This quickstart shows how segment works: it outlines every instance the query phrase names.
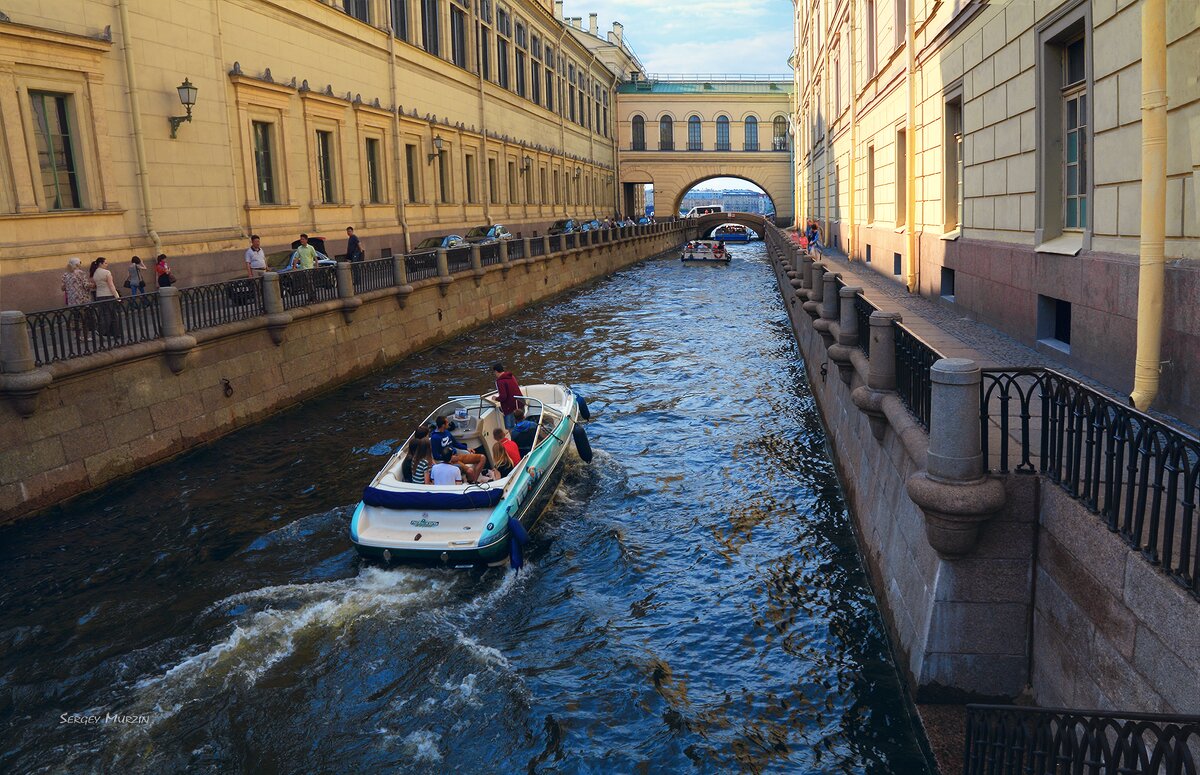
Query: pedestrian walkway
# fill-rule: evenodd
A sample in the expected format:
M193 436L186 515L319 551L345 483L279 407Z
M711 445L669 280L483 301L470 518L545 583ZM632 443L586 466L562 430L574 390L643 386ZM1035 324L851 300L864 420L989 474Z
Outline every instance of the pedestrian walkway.
M850 262L844 252L824 247L820 254L841 276L845 285L862 287L864 297L882 311L901 313L904 325L944 357L970 358L984 368L1006 368L1039 367L1050 368L1083 383L1121 404L1129 403L1126 394L1068 367L1045 353L1033 349L988 325L961 314L948 304L919 295L909 293L903 284L889 280L860 262ZM1200 430L1185 424L1175 417L1151 410L1150 415L1168 425L1199 436Z

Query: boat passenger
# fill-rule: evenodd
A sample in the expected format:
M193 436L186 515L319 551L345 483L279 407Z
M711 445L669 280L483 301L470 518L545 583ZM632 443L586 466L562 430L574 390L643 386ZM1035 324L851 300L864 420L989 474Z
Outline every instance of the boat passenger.
M521 456L527 455L532 448L536 435L537 423L525 419L524 410L519 406L514 413L515 424L512 430L512 439L518 447Z
M430 470L429 475L434 485L449 485L462 484L463 480L463 473L459 466L453 464L448 462L441 461L434 464Z
M435 421L436 428L430 436L430 441L433 447L433 455L435 459L458 466L468 482L475 482L486 465L486 457L480 453L471 452L467 446L455 440L450 430L447 418L443 416L436 416Z
M507 476L520 461L522 456L518 446L512 439L508 437L504 429L496 428L493 432L494 443L493 448L493 457L496 468L502 477Z
M435 462L432 455L432 446L429 440L422 435L415 435L409 445L408 453L402 465L402 476L405 481L416 484L431 484L430 471Z

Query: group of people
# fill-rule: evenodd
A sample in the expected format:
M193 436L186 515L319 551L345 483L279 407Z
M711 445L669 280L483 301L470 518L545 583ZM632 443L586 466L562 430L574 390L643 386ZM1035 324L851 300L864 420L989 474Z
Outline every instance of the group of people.
M90 303L94 301L120 300L121 296L106 258L102 256L95 259L86 271L82 266L82 261L77 256L69 259L66 271L62 277L61 288L66 306L76 306ZM129 289L131 298L147 292L147 285L151 280L158 289L172 285L176 282L164 253L157 257L153 270L147 268L139 256L133 256L128 266L124 287Z
M472 449L455 439L449 417L437 416L432 424L419 427L411 438L401 472L404 481L417 484L444 485L493 481L507 476L530 450L536 438L538 424L526 419L519 400L523 395L516 378L499 363L493 366L501 412L504 416L504 427L492 430L492 465L489 469L487 456L481 451Z

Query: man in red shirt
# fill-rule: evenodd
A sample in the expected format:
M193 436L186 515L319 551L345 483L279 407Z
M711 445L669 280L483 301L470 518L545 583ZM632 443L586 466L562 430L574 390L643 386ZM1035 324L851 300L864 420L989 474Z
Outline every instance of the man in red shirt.
M515 422L513 415L518 406L517 398L524 396L513 374L505 370L502 364L496 363L493 367L496 377L496 384L500 406L504 416L505 429L511 429Z

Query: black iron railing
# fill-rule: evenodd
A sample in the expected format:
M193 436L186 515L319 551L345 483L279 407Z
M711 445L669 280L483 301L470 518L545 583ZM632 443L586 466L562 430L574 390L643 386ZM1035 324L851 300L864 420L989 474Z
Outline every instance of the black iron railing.
M27 313L26 318L33 346L34 359L37 366L114 349L123 346L159 338L161 334L157 293L152 292L115 300L102 301L59 309Z
M869 359L870 353L870 315L878 309L860 293L854 297L854 306L858 329L858 347Z
M524 247L524 243L523 239L514 239L507 242L508 257L510 261L520 259L525 257Z
M356 293L385 289L393 286L395 282L395 275L392 257L386 257L378 260L351 263L354 288Z
M1200 717L1153 714L1133 714L1004 706L968 705L963 775L1168 775L1192 775L1199 772L1197 754L1200 749Z
M481 266L488 266L501 263L500 248L499 242L481 246L480 250Z
M563 235L552 235L549 237L550 249L551 254L561 251L563 248Z
M573 232L563 236L563 249L573 249L577 247L579 243L579 233Z
M407 281L412 282L438 276L437 256L435 252L405 256Z
M939 353L902 325L895 324L895 349L897 393L905 405L915 417L923 428L929 429L931 398L931 382L930 371L934 362L942 357Z
M530 249L529 254L529 258L545 255L545 241L541 238L534 238L529 242Z
M468 270L472 268L470 254L471 248L468 244L447 250L447 261L448 271L451 275Z
M1200 598L1200 519L1196 513L1200 498L1200 440L1053 370L1038 368L984 370L981 385L981 445L993 472L1041 473L1101 518L1109 528L1196 597Z
M262 278L254 277L226 282L179 289L179 295L185 329L189 331L211 327L257 316L263 313Z
M284 308L288 309L337 298L336 268L331 266L302 270L296 270L280 274L280 287Z

